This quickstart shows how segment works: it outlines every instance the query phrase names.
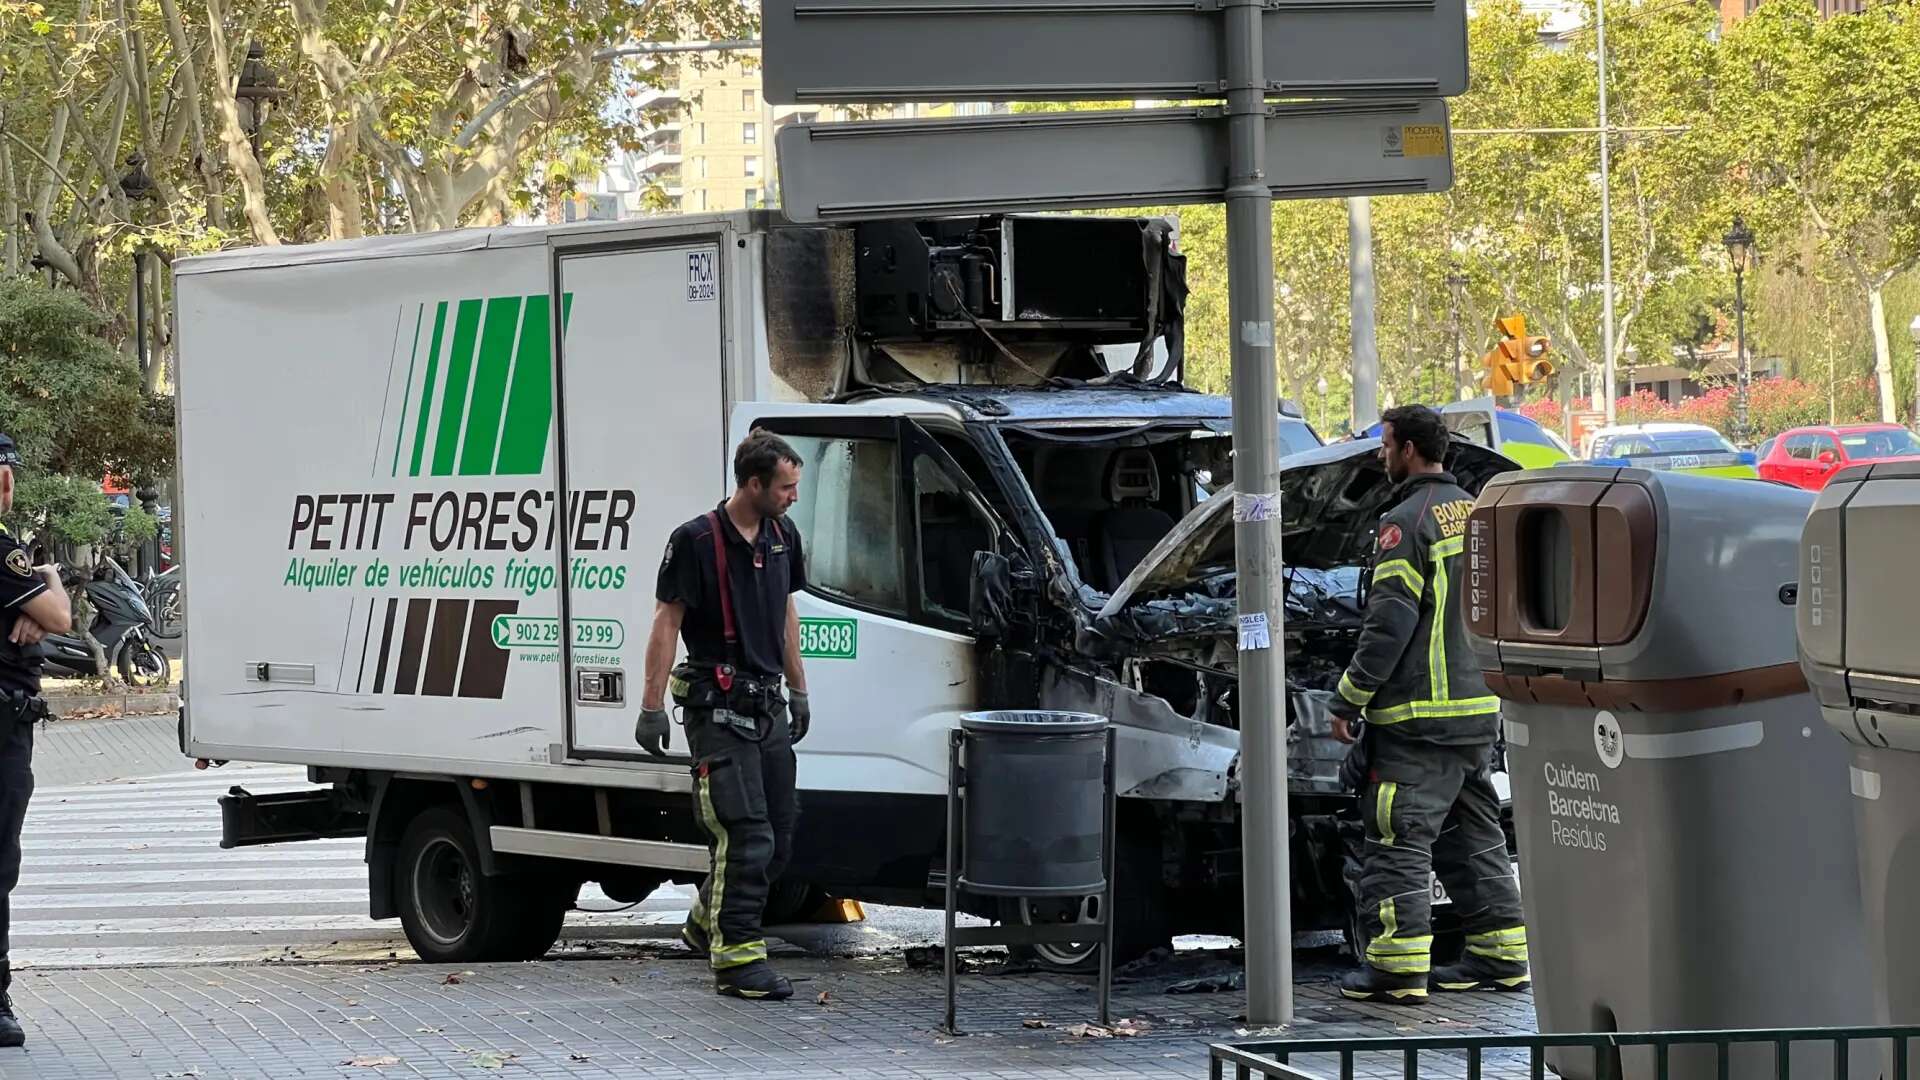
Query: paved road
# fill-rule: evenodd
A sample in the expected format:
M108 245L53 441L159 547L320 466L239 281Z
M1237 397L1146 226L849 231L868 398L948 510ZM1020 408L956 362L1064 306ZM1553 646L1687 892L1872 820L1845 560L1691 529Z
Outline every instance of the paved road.
M218 797L237 784L258 795L307 787L303 768L232 765L204 772L192 772L174 749L170 775L87 783L41 783L31 804L23 839L25 860L14 898L13 961L17 967L119 966L269 960L352 960L411 956L397 922L367 919L367 877L361 840L343 839L221 850ZM667 886L636 907L617 903L587 886L557 948L564 953L602 954L638 943L671 941L687 912L691 888ZM42 774L106 773L168 755L154 753L152 723L133 720L50 726L38 745ZM937 941L938 913L877 907L863 926L793 928L784 936L816 951L848 956Z
M713 997L706 967L672 940L687 903L686 889L663 890L636 909L576 912L550 962L453 969L415 963L394 925L365 918L365 869L355 840L220 851L217 796L236 783L259 793L303 785L302 769L235 766L193 773L171 745L172 719L53 723L39 734L41 783L26 827L26 863L15 900L16 995L31 1038L25 1051L0 1051L0 1080L95 1080L102 1078L466 1077L491 1072L600 1080L641 1076L844 1078L1032 1078L1199 1077L1205 1069L1204 1040L1233 1037L1243 994L1166 995L1174 981L1225 970L1226 956L1197 950L1121 980L1115 1015L1138 1019L1138 1038L1083 1038L1070 1025L1092 1019L1087 981L1010 972L990 953L971 956L961 995L963 1024L979 1037L954 1040L936 1033L942 989L938 975L903 962L903 947L937 941L937 913L872 907L864 925L786 929L779 962L802 990L794 1002L772 1007ZM1341 1002L1331 984L1346 962L1328 950L1301 954L1298 1035L1336 1036L1526 1030L1533 1023L1527 995L1467 996L1408 1011ZM1359 1069L1364 1077L1400 1076L1398 1058L1384 1057ZM1487 1076L1524 1076L1518 1061L1500 1060ZM602 910L618 907L590 890L581 905Z

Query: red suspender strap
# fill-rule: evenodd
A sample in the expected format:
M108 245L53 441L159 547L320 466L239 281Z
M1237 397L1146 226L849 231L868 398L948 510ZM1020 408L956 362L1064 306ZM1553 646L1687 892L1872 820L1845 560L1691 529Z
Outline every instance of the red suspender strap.
M710 512L707 516L711 527L723 625L723 634L730 658L738 640L731 595L725 539L717 512Z

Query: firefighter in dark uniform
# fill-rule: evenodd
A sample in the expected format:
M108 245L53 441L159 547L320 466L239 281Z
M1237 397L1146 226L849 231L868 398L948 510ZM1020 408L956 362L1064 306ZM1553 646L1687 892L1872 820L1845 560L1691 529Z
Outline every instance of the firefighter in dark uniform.
M1347 773L1359 791L1365 835L1359 891L1366 941L1363 965L1341 982L1348 998L1412 1003L1425 1000L1429 991L1521 990L1529 986L1526 931L1490 774L1499 713L1468 645L1460 600L1463 536L1473 500L1443 468L1450 436L1438 412L1415 404L1390 410L1384 415L1382 454L1398 503L1379 520L1370 589L1357 650L1332 702L1335 737L1359 743L1350 754ZM1467 934L1462 961L1433 971L1431 964L1430 872L1445 886Z
M71 626L70 603L56 566L34 566L29 550L0 525L0 614L4 614L5 638L0 640L0 1047L19 1047L26 1041L10 997L11 972L9 959L10 893L18 881L22 861L21 832L34 781L32 770L33 723L47 715L47 707L40 695L40 659L37 646L47 633L65 633ZM11 513L20 458L12 439L0 433L0 514Z
M652 754L664 754L669 740L668 690L681 711L694 769L694 814L708 837L710 866L681 935L689 947L708 956L719 994L777 1001L792 996L791 984L769 967L761 922L770 887L787 865L798 815L794 745L806 735L810 721L793 594L806 586L802 537L784 514L797 498L802 460L789 444L771 433L755 430L737 447L733 463L737 489L714 510L679 526L669 539L656 590L656 613L648 646L637 741ZM676 635L684 638L688 661L675 667Z

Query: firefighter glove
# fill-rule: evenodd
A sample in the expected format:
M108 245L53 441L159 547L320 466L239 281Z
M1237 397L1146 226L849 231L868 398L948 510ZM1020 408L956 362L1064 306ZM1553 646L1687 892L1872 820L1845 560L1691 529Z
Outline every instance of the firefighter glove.
M806 736L810 728L811 714L809 698L806 691L795 688L789 688L788 716L790 743L797 744Z
M655 756L665 757L670 741L671 720L665 709L650 709L642 708L635 730L636 742L649 753Z

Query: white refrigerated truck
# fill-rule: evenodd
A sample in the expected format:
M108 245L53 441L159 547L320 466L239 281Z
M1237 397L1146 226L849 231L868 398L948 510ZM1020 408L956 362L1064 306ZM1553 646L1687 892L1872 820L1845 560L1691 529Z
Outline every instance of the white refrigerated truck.
M1120 723L1120 938L1136 950L1181 931L1235 932L1239 919L1231 557L1219 558L1218 495L1231 470L1228 404L1165 378L1180 365L1184 270L1164 222L1136 219L995 217L801 228L755 212L569 227L491 229L233 252L178 261L179 529L189 587L182 750L193 758L306 764L310 791L223 799L225 845L365 835L373 917L399 917L420 956L446 962L542 955L585 880L626 901L705 870L684 757L651 759L632 740L656 568L671 528L713 506L729 489L730 446L754 423L782 432L807 458L796 522L808 540L811 588L798 598L816 722L800 754L803 819L792 871L774 893L770 921L795 915L811 890L893 904L939 903L947 733L963 711L994 705L1094 709ZM1289 626L1295 684L1295 925L1343 926L1341 796L1315 700L1337 677L1357 625L1357 573L1384 487L1363 443L1309 453L1288 543L1307 543ZM989 917L1075 921L1083 903L984 905ZM1290 450L1319 446L1296 412L1281 418ZM1089 949L1049 945L1041 960L1075 966Z

